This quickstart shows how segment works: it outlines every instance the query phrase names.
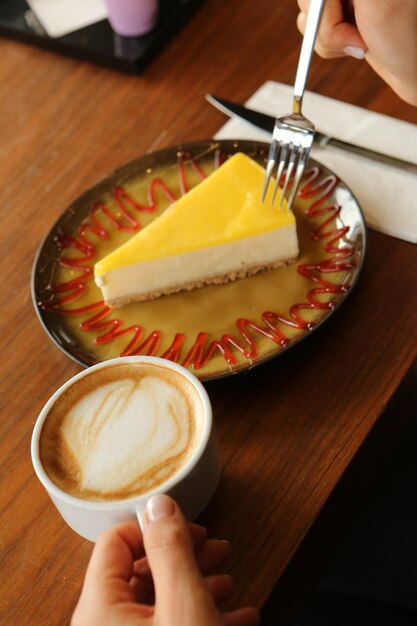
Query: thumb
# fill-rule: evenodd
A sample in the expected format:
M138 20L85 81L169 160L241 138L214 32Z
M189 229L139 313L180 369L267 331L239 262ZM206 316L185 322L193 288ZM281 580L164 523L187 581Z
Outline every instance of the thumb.
M199 570L194 554L192 539L185 519L177 504L168 496L160 494L152 497L148 501L144 519L143 540L155 587L155 615L157 623L190 625L201 624L220 625L220 618L209 591Z

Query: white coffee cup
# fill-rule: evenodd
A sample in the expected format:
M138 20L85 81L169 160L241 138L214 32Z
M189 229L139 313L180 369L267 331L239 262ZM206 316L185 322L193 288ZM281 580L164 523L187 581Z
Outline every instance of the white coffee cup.
M111 359L84 370L69 380L54 393L41 412L36 422L33 432L31 446L32 461L36 474L64 519L75 532L92 541L96 540L100 532L119 523L137 518L141 525L147 501L153 495L159 493L167 493L176 500L188 519L193 520L202 512L214 494L220 477L221 466L210 401L205 388L193 374L181 366L165 359L143 356L134 356ZM201 426L191 454L176 472L156 488L136 496L123 499L96 501L72 495L61 488L50 478L41 461L40 448L40 439L45 420L57 401L62 399L76 383L102 369L128 363L166 369L188 380L202 405L199 411Z

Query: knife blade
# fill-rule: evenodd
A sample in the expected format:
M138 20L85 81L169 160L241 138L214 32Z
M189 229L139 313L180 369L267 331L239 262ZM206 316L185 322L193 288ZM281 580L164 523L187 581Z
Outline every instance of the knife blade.
M323 148L329 146L356 154L360 156L409 171L417 173L417 164L361 146L315 131L314 147ZM237 117L256 127L264 130L272 134L274 128L275 120L273 116L254 110L212 94L208 94L205 99L215 107L230 117Z

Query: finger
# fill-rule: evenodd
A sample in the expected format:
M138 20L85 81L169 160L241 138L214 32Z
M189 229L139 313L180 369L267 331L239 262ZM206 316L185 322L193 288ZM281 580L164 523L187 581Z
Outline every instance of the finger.
M231 547L229 542L221 540L210 539L205 541L196 553L196 557L199 568L202 573L213 569L217 569L223 566L229 557L231 552Z
M135 599L137 603L150 605L154 603L155 594L152 576L147 561L143 559L134 563L134 569L133 574L129 583L135 594Z
M218 569L224 565L230 556L231 550L231 546L228 541L222 540L211 539L209 540L205 540L200 546L197 542L197 549L195 549L195 556L200 572L204 573L214 569ZM147 557L145 557L134 564L134 574L139 575L143 575L146 573L151 578L151 572Z
M131 600L141 605L152 605L154 602L154 593L150 590L148 585L142 577L138 577L134 575L131 579L129 583L132 593Z
M144 518L144 543L154 582L156 599L155 613L162 623L171 619L174 606L181 613L178 617L177 623L204 623L204 619L218 619L218 613L210 593L200 573L194 554L194 550L190 532L184 516L174 501L166 495L158 495L152 497L148 502Z
M340 57L345 56L344 52L340 50L332 50L323 46L320 42L320 34L318 34L315 44L314 49L317 54L321 57L327 59ZM299 32L304 36L306 26L307 18L307 12L302 12L298 14L296 22Z
M301 12L307 14L309 8L310 2L310 0L297 0L298 6Z
M247 608L238 609L234 611L222 614L222 616L225 626L258 626L260 623L260 619L259 612L255 608L249 607L245 607Z
M207 532L206 528L200 525L194 523L188 522L188 527L190 532L194 547L197 550L203 543L207 537Z
M333 58L343 56L350 54L362 59L367 48L355 24L347 21L341 0L327 0L324 7L319 29L315 45L315 51L323 58ZM308 8L309 3L304 0L299 0L299 4L301 11L297 18L297 26L301 33L304 34L306 25Z
M195 552L198 552L203 545L206 540L207 536L207 532L205 528L199 525L192 523L188 524ZM138 576L142 576L146 574L149 577L151 577L151 571L149 566L147 557L146 556L142 558L135 562L134 567L134 574ZM224 542L227 544L229 542Z
M219 575L208 576L204 580L211 594L214 601L218 604L227 600L232 596L234 589L234 585L232 577L228 575Z
M102 533L99 537L93 551L86 573L84 586L88 587L91 586L98 588L109 580L118 580L128 583L133 573L134 561L138 559L144 555L144 551L142 539L142 534L136 521L123 524L115 527Z
M215 603L218 604L227 600L232 596L234 589L234 585L232 577L228 575L218 574L205 577L204 581ZM155 594L152 576L149 571L144 573L134 574L131 579L130 584L135 595L135 601L140 604L152 605L155 601Z
M222 567L229 557L231 551L231 547L229 542L221 540L205 540L195 555L198 567L202 573ZM153 604L155 594L151 570L149 566L148 559L145 557L134 563L133 574L130 583L135 593L135 598L138 603ZM217 597L214 589L210 589L213 597L216 602L223 601L224 598ZM217 577L205 577L205 582L215 580L213 584L217 584ZM199 539L207 533L201 533L201 526L198 535ZM225 579L231 581L230 577L226 576ZM223 577L218 575L219 579Z
M195 552L198 551L201 546L203 545L207 538L207 532L206 528L200 525L188 521L188 528L190 532L191 537ZM136 562L139 564L147 563L147 557L145 556Z

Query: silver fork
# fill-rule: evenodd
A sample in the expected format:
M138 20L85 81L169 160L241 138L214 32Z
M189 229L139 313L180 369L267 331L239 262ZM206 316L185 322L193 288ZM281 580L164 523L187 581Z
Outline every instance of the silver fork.
M309 71L311 59L319 25L322 11L325 0L311 0L299 60L294 87L293 104L293 110L291 114L276 119L270 148L261 198L262 202L264 201L273 172L276 166L277 171L274 189L272 194L271 205L274 201L285 169L286 173L282 193L278 206L279 209L287 192L291 177L295 173L290 190L288 200L288 209L290 209L299 186L313 141L315 128L313 124L308 119L304 117L301 111L302 100Z

